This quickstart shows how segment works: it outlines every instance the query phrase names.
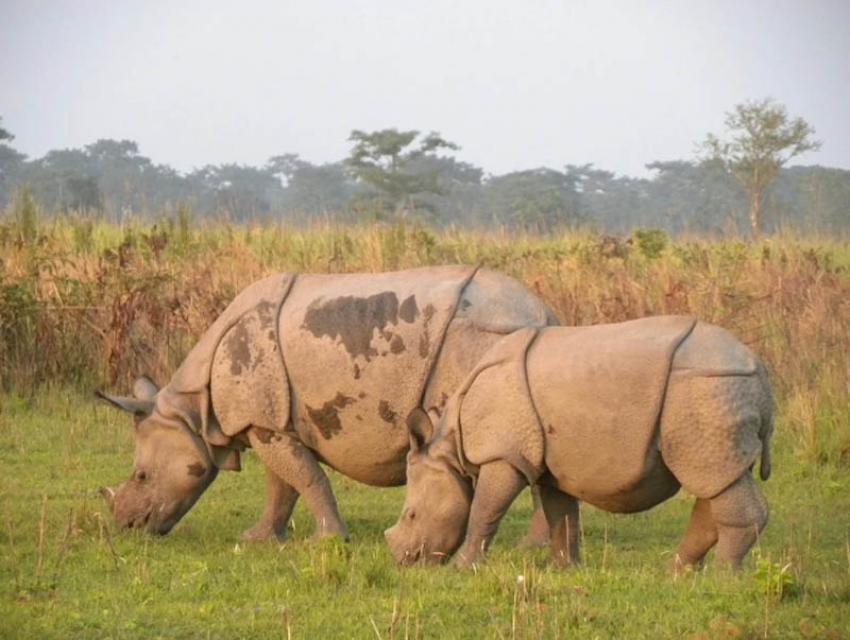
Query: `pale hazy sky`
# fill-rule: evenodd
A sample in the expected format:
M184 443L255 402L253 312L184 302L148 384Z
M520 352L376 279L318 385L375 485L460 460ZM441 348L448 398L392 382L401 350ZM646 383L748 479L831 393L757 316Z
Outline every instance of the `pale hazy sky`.
M395 127L438 131L463 147L457 156L495 174L525 168L594 162L599 167L635 176L652 160L692 157L695 141L722 128L724 112L742 100L772 96L814 125L824 148L797 161L850 168L850 0L782 1L514 1L238 1L82 0L76 1L0 0L0 112L18 150L36 157L53 148L78 147L103 137L137 140L143 154L184 171L210 163L235 162L261 165L272 155L295 151L314 163L344 158L350 130Z

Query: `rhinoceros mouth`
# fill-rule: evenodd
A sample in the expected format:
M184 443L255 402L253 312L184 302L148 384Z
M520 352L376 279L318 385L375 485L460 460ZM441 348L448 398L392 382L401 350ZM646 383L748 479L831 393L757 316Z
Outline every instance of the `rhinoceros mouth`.
M440 551L426 551L424 544L415 548L404 550L396 558L398 564L402 566L412 566L417 565L422 566L439 564L443 563L448 559L450 554Z
M405 550L403 555L398 562L403 566L411 566L417 563L422 554L422 546L412 550Z
M151 514L151 510L148 510L140 516L128 523L128 528L145 528L148 524Z

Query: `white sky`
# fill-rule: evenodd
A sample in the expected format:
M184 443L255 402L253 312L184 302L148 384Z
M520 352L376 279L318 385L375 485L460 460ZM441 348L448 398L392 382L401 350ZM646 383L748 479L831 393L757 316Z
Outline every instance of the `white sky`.
M271 156L292 151L313 162L339 160L347 154L350 130L392 127L437 130L463 148L456 156L496 174L529 167L589 163L617 172L641 176L648 161L692 157L695 142L721 129L725 112L742 100L772 96L814 125L824 148L795 162L850 168L850 0L777 1L745 0L580 2L471 0L442 1L208 0L202 2L147 0L0 0L0 112L18 150L35 157L53 148L79 147L102 137L137 140L143 154L184 171L209 163L236 162L261 165Z

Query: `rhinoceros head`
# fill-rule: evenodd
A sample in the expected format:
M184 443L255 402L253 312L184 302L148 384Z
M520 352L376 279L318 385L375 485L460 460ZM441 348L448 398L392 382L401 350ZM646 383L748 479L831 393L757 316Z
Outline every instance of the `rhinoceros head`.
M472 497L472 485L460 472L453 451L453 444L440 437L428 442L435 430L425 411L416 408L407 419L410 436L410 449L407 459L407 490L402 512L396 525L386 531L385 535L396 563L407 565L418 562L432 564L443 562L458 549L465 535Z
M218 470L205 444L192 425L191 411L177 405L167 397L158 397L161 393L150 380L143 378L136 381L133 397L118 397L97 392L98 396L112 405L132 414L135 439L135 464L129 479L116 488L105 488L100 491L110 504L118 527L143 528L152 533L165 534L181 519L215 478Z

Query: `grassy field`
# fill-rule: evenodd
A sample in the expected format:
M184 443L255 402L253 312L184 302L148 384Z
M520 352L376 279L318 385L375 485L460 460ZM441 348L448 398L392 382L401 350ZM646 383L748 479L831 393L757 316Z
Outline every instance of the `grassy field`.
M850 246L845 242L780 237L759 242L684 240L670 242L652 233L619 240L584 232L542 238L496 233L432 232L418 227L334 227L300 230L278 227L192 226L188 220L120 226L82 220L42 222L15 212L0 222L0 515L0 637L229 638L494 638L578 637L583 638L850 638ZM299 504L287 543L237 543L259 514L263 499L261 468L253 454L245 455L243 473L223 473L179 526L165 539L115 531L95 488L121 480L130 472L132 437L127 418L93 401L90 390L101 384L122 392L136 372L147 371L162 381L237 289L269 271L372 271L451 262L481 263L518 277L548 302L565 323L586 324L663 313L691 313L730 328L767 360L779 402L773 478L763 486L772 508L768 529L740 575L731 577L713 565L675 580L667 571L670 555L684 529L692 501L682 494L644 515L616 516L584 509L584 565L566 572L549 566L544 549L515 549L531 511L526 497L517 502L503 524L488 564L476 575L449 568L397 570L380 533L396 519L404 491L371 489L334 474L331 478L354 540L311 542L311 517Z
M380 533L396 519L403 497L402 490L370 489L334 474L332 480L354 540L349 544L310 541L311 518L300 504L287 543L237 543L240 532L252 524L262 505L262 472L254 455L246 455L243 473L223 473L174 532L165 538L113 531L107 511L92 489L124 477L129 468L133 438L126 418L72 391L53 389L28 400L6 395L0 420L1 507L3 524L0 569L0 636L27 638L109 637L118 638L499 638L579 637L584 638L847 638L850 618L850 471L830 465L804 465L794 458L787 431L776 438L775 477L764 486L773 511L765 535L740 576L730 576L710 564L705 571L673 579L665 569L687 519L691 501L682 494L646 514L616 517L588 507L584 511L584 566L564 572L548 564L545 551L514 548L530 515L530 501L520 500L504 521L489 563L476 575L449 568L399 570L393 565Z

